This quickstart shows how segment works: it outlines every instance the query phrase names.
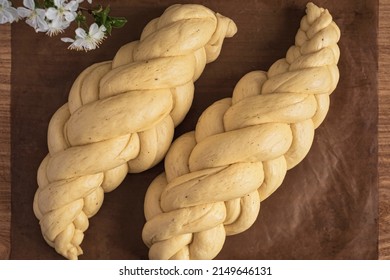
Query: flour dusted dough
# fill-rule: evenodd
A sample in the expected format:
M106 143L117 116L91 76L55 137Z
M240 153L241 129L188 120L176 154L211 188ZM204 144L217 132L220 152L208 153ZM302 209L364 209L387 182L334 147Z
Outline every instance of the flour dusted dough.
M113 60L92 65L83 71L75 81L70 91L68 101L53 116L48 127L48 145L49 153L40 165L37 178L39 187L34 197L34 212L39 221L44 239L60 254L69 259L77 259L82 252L80 245L89 224L88 219L97 213L103 202L104 194L116 188L123 180L127 173L141 172L157 164L165 155L171 143L175 126L181 122L187 113L192 103L194 88L194 82L202 73L206 64L215 60L219 56L224 38L233 36L237 30L233 21L202 6L189 5L174 5L165 10L162 16L149 22L143 30L140 40L129 43L120 48Z
M153 181L147 192L144 205L145 216L147 221L143 229L143 240L150 249L149 254L150 259L212 259L221 251L226 235L237 234L246 230L253 224L258 215L261 201L267 198L281 185L287 170L298 164L308 153L314 137L314 129L318 127L324 119L329 109L329 95L335 90L339 77L337 65L339 57L339 49L337 45L340 35L340 31L327 10L309 3L295 38L295 45L288 50L286 57L275 62L267 72L259 71L250 72L237 83L232 97L218 101L208 108L199 119L195 131L186 134L176 140L172 145L165 160L165 172Z

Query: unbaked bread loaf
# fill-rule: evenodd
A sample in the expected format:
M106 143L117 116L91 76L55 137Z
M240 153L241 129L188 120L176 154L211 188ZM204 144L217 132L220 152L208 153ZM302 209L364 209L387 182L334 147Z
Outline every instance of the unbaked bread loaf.
M295 38L295 45L288 50L286 57L275 62L267 72L259 71L250 72L237 83L232 98L222 99L206 109L199 119L195 130L180 137L173 143L165 159L165 172L156 178L149 187L145 198L144 209L147 222L144 226L142 236L145 244L150 247L149 254L150 259L212 259L221 251L226 236L240 233L251 227L258 215L261 201L267 198L281 185L287 170L299 163L307 154L313 141L314 131L324 119L329 109L329 96L336 88L339 78L339 73L337 65L340 53L337 45L340 35L340 31L327 10L309 3Z
M191 105L194 91L194 82L201 74L206 64L215 60L220 53L224 38L233 36L237 29L233 21L203 6L202 5L174 5L166 9L162 16L149 22L143 30L140 40L129 43L120 48L113 60L92 65L83 71L75 81L70 91L68 101L53 116L48 127L48 147L49 153L40 165L37 178L39 187L34 197L34 212L39 221L44 239L60 254L69 259L77 259L82 252L80 245L89 224L88 219L97 213L103 202L104 193L114 190L123 180L127 173L140 172L150 168L163 159L171 143L175 126L183 120Z

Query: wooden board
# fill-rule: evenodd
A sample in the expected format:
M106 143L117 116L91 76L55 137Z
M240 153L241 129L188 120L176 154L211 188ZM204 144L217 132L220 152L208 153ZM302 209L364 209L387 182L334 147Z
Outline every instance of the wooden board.
M390 260L390 174L390 89L390 80L389 82L390 71L390 2L383 0L379 1L379 20L378 45L379 55L378 60L379 64L378 79L379 112L378 127L378 137L379 151L378 158L379 164L378 168L379 172L379 238L378 242L379 250L379 258Z
M342 79L332 98L332 107L327 119L317 132L315 142L307 159L289 173L281 189L263 204L260 216L255 225L245 233L229 238L219 258L242 258L365 259L390 258L389 245L389 162L389 120L386 114L389 108L389 87L384 79L389 61L389 51L386 45L389 26L385 20L379 22L379 74L377 75L378 57L376 41L377 35L378 13L376 1L318 1L329 9L342 30L340 70ZM119 47L125 43L137 39L146 22L157 16L174 1L160 1L158 5L146 1L129 2L111 1L113 12L128 17L129 22L124 29L114 31L113 36L97 51L90 53L72 53L64 50L64 45L55 39L35 34L30 28L19 23L12 29L12 95L10 99L9 80L2 78L1 107L1 152L2 175L0 207L1 237L0 257L15 259L61 259L41 238L38 224L31 210L31 201L36 188L35 176L37 167L47 151L45 139L48 121L57 108L66 101L70 86L81 70L95 62L111 59ZM177 135L193 129L197 118L204 109L214 101L231 94L234 85L242 75L252 70L266 70L272 62L284 55L294 36L304 9L305 1L274 1L271 5L264 1L248 1L243 5L237 5L238 1L221 2L203 1L201 3L235 20L239 28L238 34L224 45L221 56L216 62L208 66L196 85L196 96L190 113L183 124L176 130ZM142 210L143 197L149 182L162 171L162 164L142 174L128 176L120 188L106 196L102 209L92 220L83 245L85 252L84 259L126 259L146 258L147 250L139 236L144 222ZM354 149L348 149L339 143L342 139L339 129L346 128L343 120L352 131ZM327 175L333 176L316 191L300 186L303 178L315 185ZM12 167L12 204L11 243L9 237L10 173ZM300 217L283 228L276 221L288 221L290 212ZM332 164L325 173L318 169L318 162L325 159ZM389 5L379 3L381 20L389 13ZM2 46L2 63L6 63L10 53L8 45ZM324 154L324 147L332 148L337 161L332 162L328 154ZM10 164L10 122L12 126L12 166ZM312 221L303 221L302 216L313 210ZM12 105L12 123L9 119L10 100ZM7 77L8 65L0 75ZM316 170L316 176L307 175L311 170ZM296 205L304 203L301 211ZM9 43L2 35L2 42ZM342 115L345 109L349 114Z
M10 161L11 149L10 124L11 126L10 115L10 86L11 64L11 29L9 25L0 25L0 108L0 259L7 259L10 253L10 224L11 210L10 203L11 191L10 186L11 176L10 172L11 168Z

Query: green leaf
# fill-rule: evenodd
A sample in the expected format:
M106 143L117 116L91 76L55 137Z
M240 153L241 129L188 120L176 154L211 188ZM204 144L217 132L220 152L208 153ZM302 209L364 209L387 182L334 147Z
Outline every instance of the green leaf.
M102 14L102 23L104 26L107 20L108 16L108 15L110 11L110 9L109 5L102 11L101 16Z
M111 23L110 23L108 20L104 26L106 27L106 32L110 35L111 35L112 27Z
M116 28L120 28L124 26L127 22L127 19L123 17L109 17L109 20L112 26L112 27Z
M52 0L44 0L43 5L44 8L55 7L54 1Z
M95 20L95 21L99 26L103 25L106 27L106 31L110 36L113 28L119 28L124 26L127 21L126 18L122 17L113 17L109 16L110 10L111 12L109 4L108 6L104 8L100 5L96 9L92 11L92 14Z
M101 5L96 8L96 9L92 11L92 14L94 18L96 23L100 26L102 25L106 26L106 24L109 12L110 12L110 8L109 5L105 8L103 10L103 7Z
M81 13L78 13L76 17L76 22L80 24L80 23L85 22L86 22L87 18L86 20L86 16Z

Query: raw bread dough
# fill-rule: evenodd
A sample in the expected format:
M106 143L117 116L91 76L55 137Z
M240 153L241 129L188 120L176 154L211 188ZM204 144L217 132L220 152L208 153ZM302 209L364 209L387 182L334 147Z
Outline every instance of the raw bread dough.
M144 205L145 216L147 221L143 229L143 241L149 248L149 259L212 259L221 251L226 235L237 234L246 230L253 224L258 215L261 201L267 198L281 185L287 170L298 164L308 153L314 137L314 131L324 119L329 109L329 96L335 89L339 79L338 62L340 53L337 43L340 37L340 31L327 10L309 3L295 38L295 45L288 50L286 57L275 62L267 72L259 71L250 72L237 83L232 97L218 101L204 111L197 124L195 131L187 133L176 140L172 145L165 160L165 172L153 181L147 192Z
M88 219L97 213L103 203L104 193L114 190L123 180L127 173L141 172L150 168L162 160L170 145L173 137L174 127L182 121L191 106L194 90L194 82L202 73L206 64L215 60L220 53L224 38L233 36L237 30L233 21L203 6L187 4L189 5L174 5L165 10L162 16L149 22L143 30L140 40L124 45L116 54L113 60L92 65L83 71L75 81L70 91L68 101L53 116L48 127L48 145L49 153L40 165L38 172L38 187L34 200L34 212L39 221L44 239L60 254L69 259L77 259L82 252L80 245L89 224Z

